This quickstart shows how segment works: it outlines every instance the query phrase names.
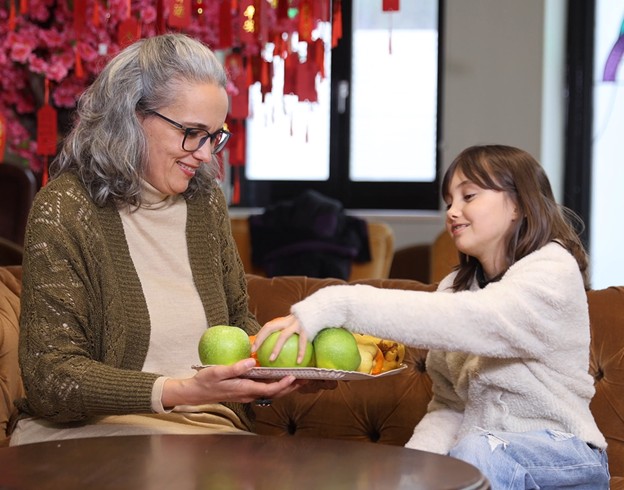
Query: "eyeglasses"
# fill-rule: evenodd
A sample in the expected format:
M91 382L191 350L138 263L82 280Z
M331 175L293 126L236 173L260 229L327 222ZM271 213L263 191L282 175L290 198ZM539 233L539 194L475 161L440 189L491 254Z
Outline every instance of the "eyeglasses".
M193 127L186 127L179 123L155 111L149 112L159 117L178 129L184 132L184 137L182 143L183 150L190 152L196 151L202 147L209 138L212 146L212 154L217 154L223 149L232 134L223 128L211 133L205 129Z

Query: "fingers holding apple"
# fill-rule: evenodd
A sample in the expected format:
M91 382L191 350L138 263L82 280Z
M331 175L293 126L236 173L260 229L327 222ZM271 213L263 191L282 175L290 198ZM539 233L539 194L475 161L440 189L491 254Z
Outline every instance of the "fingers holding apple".
M307 338L305 334L301 329L299 322L293 314L288 316L276 318L266 323L257 334L254 344L252 347L252 352L257 351L270 335L277 332L278 333L271 356L271 360L275 360L283 347L290 337L297 334L299 341L299 348L297 360L297 364L302 364L306 355L307 345Z
M305 341L305 348L303 358L299 361L299 351L300 337L298 334L294 334L287 338L276 357L273 354L281 333L277 331L270 334L258 348L256 352L259 364L263 367L308 367L314 365L314 351L313 346L309 341Z

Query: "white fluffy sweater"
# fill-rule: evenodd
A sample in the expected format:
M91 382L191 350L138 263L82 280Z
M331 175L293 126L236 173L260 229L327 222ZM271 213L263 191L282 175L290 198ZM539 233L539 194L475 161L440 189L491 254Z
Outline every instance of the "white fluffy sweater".
M396 340L411 346L428 348L427 369L433 381L433 398L424 417L406 446L445 454L466 434L479 429L520 432L547 428L571 433L602 449L607 445L590 412L589 403L594 393L593 378L588 374L590 335L587 299L576 260L558 243L551 243L514 264L500 280L480 289L475 285L472 290L453 293L451 287L455 273L446 276L435 293L374 288L364 285L326 287L293 306L292 310L311 339L326 326L343 326L350 330Z

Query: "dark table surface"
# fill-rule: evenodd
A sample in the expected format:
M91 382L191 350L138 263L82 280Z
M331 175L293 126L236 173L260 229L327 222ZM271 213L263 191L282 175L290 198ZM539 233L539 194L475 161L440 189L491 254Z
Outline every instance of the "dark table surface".
M201 489L245 490L258 489L282 490L403 489L489 489L487 481L477 469L466 463L449 457L389 445L326 439L223 434L219 435L163 435L108 437L47 442L0 449L0 489L36 488L41 489Z

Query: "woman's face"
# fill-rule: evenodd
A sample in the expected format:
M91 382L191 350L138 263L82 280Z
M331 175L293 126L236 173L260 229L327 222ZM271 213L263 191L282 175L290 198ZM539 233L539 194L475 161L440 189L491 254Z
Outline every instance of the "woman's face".
M492 279L508 267L505 256L507 244L517 218L517 206L506 192L489 189L483 189L465 177L459 170L452 178L449 188L449 194L446 198L447 208L446 228L452 237L458 250L465 254L476 258L481 264L487 277Z
M210 139L199 149L192 152L182 149L184 131L155 115L149 114L142 121L148 144L149 158L146 171L146 179L151 185L164 194L171 195L181 194L186 190L195 173L203 162L210 162L212 157ZM202 128L212 133L222 128L228 111L228 97L223 87L211 83L199 83L187 85L181 84L173 103L167 106L159 108L159 113L185 127Z

